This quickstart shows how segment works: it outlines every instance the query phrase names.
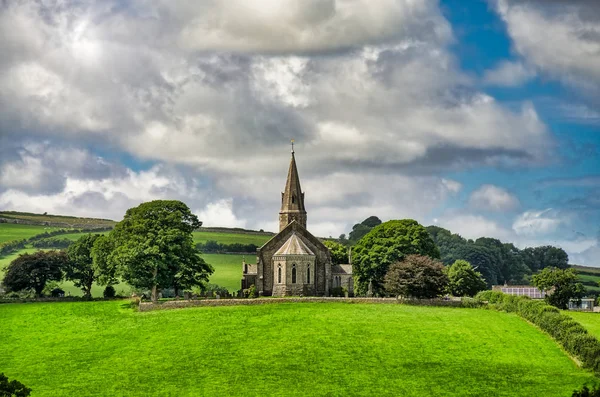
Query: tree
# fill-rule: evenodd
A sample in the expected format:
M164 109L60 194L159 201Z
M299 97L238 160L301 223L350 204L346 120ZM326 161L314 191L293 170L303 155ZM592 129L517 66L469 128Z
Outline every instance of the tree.
M96 270L97 282L100 285L104 285L109 286L117 283L118 280L116 276L117 271L117 267L114 262L109 260L109 257L114 249L114 241L109 236L103 235L99 235L95 240L91 249L90 254L92 258L93 265Z
M540 247L526 248L522 252L524 263L533 273L548 267L554 267L562 269L568 268L568 254L561 248L550 246L538 246Z
M9 381L9 378L2 373L0 373L0 397L26 397L30 395L31 389L26 387L25 385L16 380Z
M347 248L341 244L337 242L329 240L323 242L326 247L329 248L331 255L332 263L335 265L348 263Z
M353 272L356 283L356 293L361 294L366 294L370 281L372 285L373 291L377 295L383 292L384 277L391 264L403 260L406 255L416 254L439 258L439 251L425 228L414 220L410 219L388 221L374 228L357 243L353 250Z
M371 228L375 227L383 223L382 222L377 216L370 216L360 223L363 225L367 226Z
M110 235L114 249L107 258L109 263L119 267L123 279L136 288L147 288L152 290L152 300L157 301L159 288L188 288L194 285L200 286L214 270L204 262L193 245L192 232L202 224L185 204L179 201L156 200L128 210L123 220L116 225Z
M92 254L92 249L95 242L101 235L95 234L88 234L81 237L74 243L69 246L67 250L68 260L64 268L65 274L65 278L73 282L75 286L82 289L85 298L91 298L91 290L93 283L99 279L100 269L94 265Z
M565 269L561 269L554 267L548 267L532 277L532 284L541 290L546 292L546 300L549 304L561 309L567 309L570 299L575 299L580 300L585 291L583 285L577 282L577 273L574 268Z
M456 296L474 296L480 291L486 289L486 283L481 273L474 270L470 263L464 260L457 260L450 266L445 269L448 277L448 290L451 295Z
M443 293L448 284L448 277L444 271L444 267L442 263L427 256L417 255L408 255L401 261L391 265L385 276L385 288L388 293L407 297L422 298L433 298L438 296Z
M59 251L39 251L32 254L23 254L9 264L2 284L11 291L33 290L37 297L41 297L47 282L52 281L61 281L63 277L63 269L68 260L65 252Z

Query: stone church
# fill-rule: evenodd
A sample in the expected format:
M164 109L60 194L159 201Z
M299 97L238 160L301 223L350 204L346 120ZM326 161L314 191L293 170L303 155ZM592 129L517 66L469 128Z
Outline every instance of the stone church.
M257 257L256 264L243 264L242 289L248 288L254 284L260 296L329 296L333 288L344 287L351 295L353 291L352 265L332 265L330 250L317 238L307 230L307 213L305 207L305 196L301 189L295 158L295 153L292 146L291 158L284 192L281 195L281 209L279 213L279 233L273 237L257 250Z

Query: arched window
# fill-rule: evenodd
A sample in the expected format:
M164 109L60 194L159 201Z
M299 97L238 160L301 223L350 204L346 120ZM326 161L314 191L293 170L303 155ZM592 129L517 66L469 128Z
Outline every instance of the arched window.
M295 202L295 198L296 199L295 195L292 195L292 204L296 203Z
M282 281L282 270L281 265L278 265L278 283L281 283Z
M292 267L292 283L294 284L296 283L296 279L297 273L296 264L293 264Z
M307 265L307 282L309 285L311 281L310 280L311 275L310 274L310 265Z

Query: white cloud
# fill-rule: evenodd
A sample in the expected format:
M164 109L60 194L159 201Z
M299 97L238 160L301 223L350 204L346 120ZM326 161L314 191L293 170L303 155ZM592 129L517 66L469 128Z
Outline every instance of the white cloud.
M223 199L218 201L207 204L206 208L197 213L199 219L203 222L203 226L228 227L246 227L246 222L237 218L233 211L233 199Z
M480 237L490 237L499 239L505 242L511 241L514 236L512 232L496 222L483 216L464 213L448 213L436 220L436 225L447 229L454 233L456 233L467 239L476 239Z
M469 206L475 209L479 210L501 212L508 211L512 211L518 208L520 205L518 198L501 187L489 184L485 184L480 187L471 193L469 200Z
M508 86L508 87L519 86L536 76L535 71L520 62L514 62L504 61L497 65L496 68L486 71L483 78L484 82L489 85Z
M568 219L560 216L553 209L549 208L544 210L534 210L526 211L517 217L512 226L513 230L520 236L533 236L550 234L556 232L560 226L568 223Z

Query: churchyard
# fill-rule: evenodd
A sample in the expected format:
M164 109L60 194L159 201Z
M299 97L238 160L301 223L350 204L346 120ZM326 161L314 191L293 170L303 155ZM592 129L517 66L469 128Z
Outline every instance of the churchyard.
M373 304L313 303L201 308L139 313L130 308L126 301L14 304L0 306L0 333L5 338L0 346L0 367L7 375L17 377L34 390L31 396L77 395L175 395L179 396L216 395L305 395L516 396L565 396L595 378L592 373L577 366L550 337L515 315L490 310Z

